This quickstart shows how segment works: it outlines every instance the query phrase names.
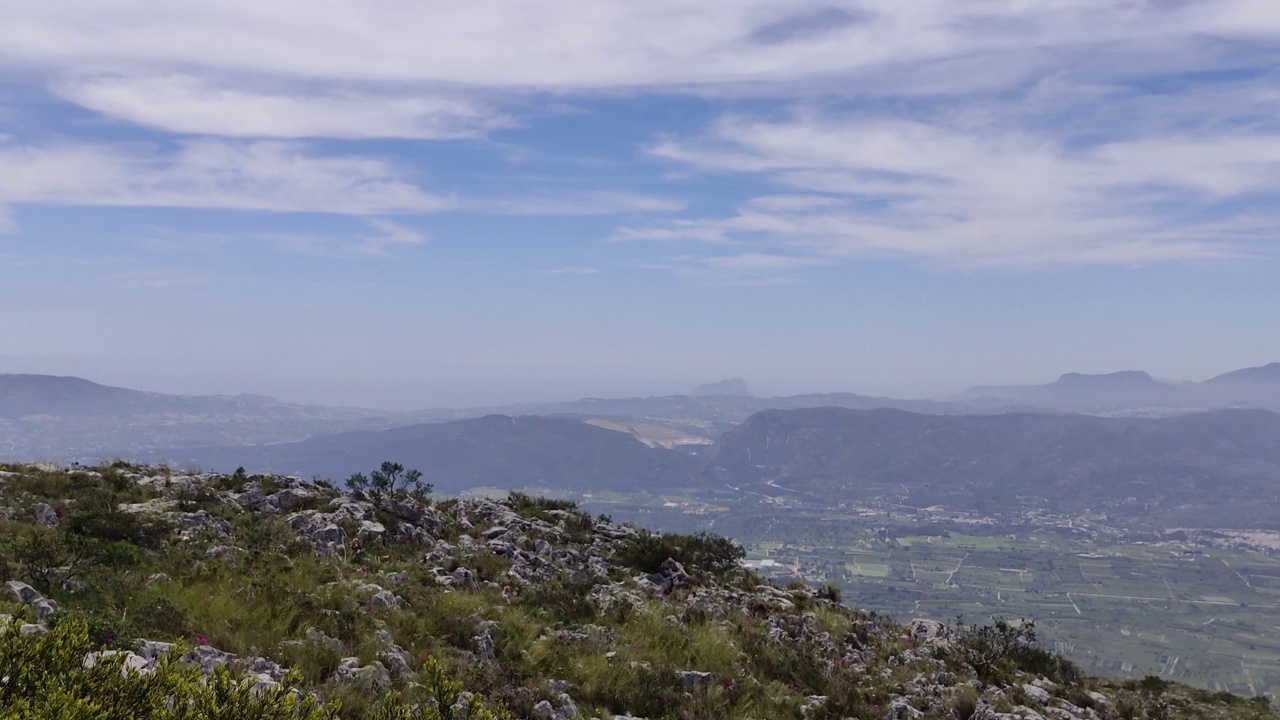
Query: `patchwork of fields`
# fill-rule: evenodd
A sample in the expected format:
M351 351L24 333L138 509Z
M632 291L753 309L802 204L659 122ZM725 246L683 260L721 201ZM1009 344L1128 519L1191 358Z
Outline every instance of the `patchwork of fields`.
M843 514L796 508L735 504L725 513L726 498L612 498L599 509L647 527L685 532L707 529L738 539L748 548L748 558L765 576L841 585L848 603L896 616L979 621L995 616L1035 619L1041 638L1093 674L1129 676L1155 675L1247 695L1280 691L1280 557L1264 553L1164 544L1117 543L1026 527L1005 533L992 526L966 530L903 515Z

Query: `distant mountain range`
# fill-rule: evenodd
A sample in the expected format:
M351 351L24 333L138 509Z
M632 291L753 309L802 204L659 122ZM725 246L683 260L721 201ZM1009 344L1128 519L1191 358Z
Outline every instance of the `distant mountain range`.
M1265 366L1240 370L1220 375L1200 383L1174 383L1157 380L1144 371L1129 371L1096 375L1073 373L1065 374L1054 382L1042 385L1004 386L976 386L953 399L976 409L1016 408L1020 407L1082 413L1153 413L1235 407L1280 410L1280 362Z
M927 415L889 409L812 408L760 411L698 453L647 445L630 434L569 417L495 416L370 432L346 433L289 444L178 450L166 459L226 471L242 466L249 470L344 478L390 459L424 470L428 479L448 493L479 487L517 488L534 487L585 492L715 488L800 499L832 508L848 502L891 504L915 509L938 505L954 510L1009 515L1033 510L1078 515L1094 512L1124 526L1256 527L1280 529L1280 414L1257 410L1223 410L1161 418L1117 418L1061 414Z
M463 409L439 409L390 413L376 410L292 404L257 395L183 396L144 392L94 383L80 378L37 375L0 375L0 460L97 461L114 456L187 447L272 444L355 430L377 430L503 414L513 416L569 416L623 427L650 444L703 445L762 409L831 406L860 408L895 407L923 412L965 412L963 405L922 400L901 400L837 393L774 398L722 395L607 399L591 398L574 401Z
M952 401L908 400L837 393L768 398L729 394L583 400L483 410L433 410L394 414L360 409L297 405L259 396L174 396L99 385L80 378L0 374L0 461L95 461L114 457L167 460L210 467L322 475L340 479L389 459L423 469L443 489L535 486L579 490L733 485L763 493L799 493L830 505L852 499L975 508L1093 510L1139 522L1272 527L1280 520L1280 415L1246 408L1280 408L1280 363L1228 373L1200 383L1170 384L1138 371L1101 375L1068 374L1046 385L973 388ZM746 389L732 382L718 390Z

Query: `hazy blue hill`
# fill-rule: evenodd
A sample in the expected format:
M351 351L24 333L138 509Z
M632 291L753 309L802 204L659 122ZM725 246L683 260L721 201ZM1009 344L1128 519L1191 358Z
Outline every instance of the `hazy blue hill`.
M146 393L101 385L80 378L26 374L0 374L0 417L12 418L40 414L124 414L155 400Z
M536 486L601 490L650 486L686 486L698 481L693 459L685 454L647 446L628 434L605 429L572 418L493 415L475 419L418 425L376 432L352 432L293 443L243 448L221 448L175 451L174 460L190 460L207 467L222 469L243 465L247 470L298 473L306 477L316 474L337 479L377 466L385 458L395 458L408 466L420 468L439 489L450 492L478 486L513 488Z
M283 442L350 430L384 428L402 423L379 411L293 404L256 394L187 396L145 392L99 384L82 378L41 375L0 375L0 461L42 461L46 460L94 462L114 455L138 455L157 448Z
M761 412L724 436L708 453L709 471L719 480L749 483L769 482L836 502L844 500L898 499L915 506L944 505L993 513L1040 506L1061 512L1106 511L1136 521L1196 525L1280 527L1280 414L1253 410L1226 410L1156 419L1043 414L933 416L890 410L823 409Z
M1230 384L1241 382L1257 382L1280 383L1280 362L1275 362L1264 366L1240 369L1220 375L1205 381L1205 385Z
M1053 382L1041 385L982 386L972 387L955 399L977 408L1023 407L1068 412L1105 412L1150 409L1192 409L1210 406L1194 388L1158 381L1143 371L1122 371L1117 373L1098 374L1066 373Z
M728 379L721 381L700 385L694 390L693 395L698 396L752 396L745 381L741 379Z
M1199 387L1202 392L1221 403L1251 406L1280 410L1280 361L1263 366L1243 369L1223 374L1201 383Z
M0 417L17 418L32 415L53 415L86 416L90 415L123 416L136 414L175 413L185 414L258 413L283 407L287 404L269 397L246 394L237 395L185 396L146 392L98 384L78 377L25 374L0 374Z
M836 392L762 398L758 397L724 395L710 396L685 395L621 398L588 398L567 402L528 404L492 409L495 413L517 415L573 415L583 417L623 418L658 421L680 427L703 427L714 432L727 430L761 410L828 407L842 407L854 409L895 408L919 412L944 414L972 411L963 404L926 400L908 400Z

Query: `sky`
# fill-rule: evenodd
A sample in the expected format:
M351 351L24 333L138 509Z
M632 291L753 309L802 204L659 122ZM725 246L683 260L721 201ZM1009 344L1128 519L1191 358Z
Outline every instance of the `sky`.
M0 0L0 355L0 372L47 372L166 392L257 392L297 401L403 408L683 392L702 382L742 376L758 395L838 390L942 397L973 383L1045 382L1062 373L1144 369L1159 377L1191 380L1280 359L1280 10L1273 0L698 0L271 0L48 0Z

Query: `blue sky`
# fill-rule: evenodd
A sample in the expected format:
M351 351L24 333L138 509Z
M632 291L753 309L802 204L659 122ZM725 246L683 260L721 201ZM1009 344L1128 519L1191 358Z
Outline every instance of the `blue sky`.
M762 394L835 390L940 396L974 383L1046 381L1063 372L1142 368L1164 377L1193 379L1280 359L1276 228L1280 226L1280 10L1264 0L878 1L741 0L386 2L64 0L46 3L0 0L0 4L0 371L69 373L140 388L186 392L262 392L296 400L404 407L683 391L694 383L741 375Z

